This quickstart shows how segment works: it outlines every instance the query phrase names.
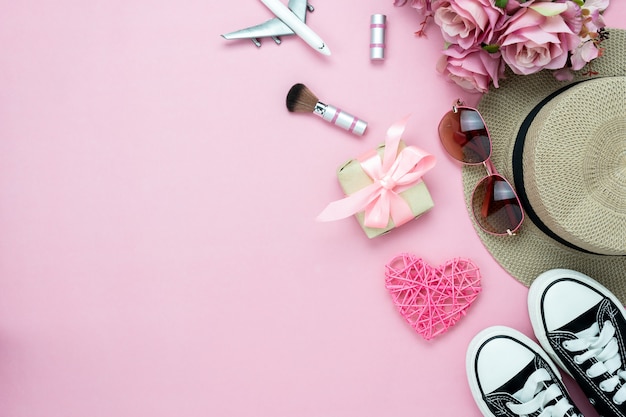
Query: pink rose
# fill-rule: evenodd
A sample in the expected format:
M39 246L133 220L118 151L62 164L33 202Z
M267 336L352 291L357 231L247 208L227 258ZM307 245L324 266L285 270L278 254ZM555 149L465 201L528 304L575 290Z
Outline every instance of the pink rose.
M457 45L450 45L450 47L444 51L444 55L440 58L437 64L437 70L444 75L467 91L486 93L491 83L497 88L499 79L503 76L505 67L499 53L490 53L479 47L475 47L471 49L464 49Z
M504 11L494 5L492 0L448 0L436 5L434 16L435 23L440 26L443 37L447 42L454 44L458 44L465 49L469 49L473 46L491 42L492 35L504 14Z
M566 11L568 6L563 3L549 2L535 2L525 7L521 7L507 22L502 35L498 41L503 60L517 74L525 75L534 73L544 69L560 69L566 65L569 51L573 50L580 44L580 38L570 28L560 13Z

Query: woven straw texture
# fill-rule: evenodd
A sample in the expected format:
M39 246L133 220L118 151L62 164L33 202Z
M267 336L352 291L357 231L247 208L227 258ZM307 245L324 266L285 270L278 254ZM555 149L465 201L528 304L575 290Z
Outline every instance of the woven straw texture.
M626 94L626 77L607 77L578 84L560 94L541 109L527 132L523 154L524 187L531 206L542 222L563 239L591 252L609 255L626 255L626 107L624 101Z
M560 244L544 234L527 217L516 236L493 236L484 232L474 222L470 204L471 194L475 185L485 174L483 166L464 166L463 171L463 181L467 209L476 230L484 245L500 265L517 280L528 287L540 273L553 268L568 268L585 273L608 287L622 302L626 304L626 256L611 256L587 254ZM500 87L485 94L477 107L483 116L488 127L493 141L492 161L499 172L512 182L512 157L515 138L522 122L531 110L546 96L568 84L556 80L551 72L543 71L535 74L524 76L516 76L509 72L506 79L500 81ZM626 31L617 29L609 29L609 39L603 42L604 54L593 62L592 69L599 74L593 77L626 76ZM574 81L586 80L591 77L582 73L585 69L574 76ZM585 105L587 109L586 117L593 117L594 109ZM620 99L622 106L626 106L626 97ZM588 159L602 159L606 154Z

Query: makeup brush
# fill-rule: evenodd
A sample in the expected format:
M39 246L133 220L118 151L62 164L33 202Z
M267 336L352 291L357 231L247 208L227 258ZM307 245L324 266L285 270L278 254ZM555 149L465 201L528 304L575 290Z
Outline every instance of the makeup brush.
M331 105L325 104L319 101L315 94L303 84L299 83L292 86L287 95L286 102L287 109L291 112L313 113L323 118L323 119L359 136L364 134L367 126L366 122L355 117Z

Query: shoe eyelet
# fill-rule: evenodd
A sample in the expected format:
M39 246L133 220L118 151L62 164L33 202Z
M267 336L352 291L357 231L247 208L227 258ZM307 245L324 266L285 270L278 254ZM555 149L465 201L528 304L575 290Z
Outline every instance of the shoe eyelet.
M569 347L569 343L568 342L570 341L563 341L562 343L562 347L566 349Z

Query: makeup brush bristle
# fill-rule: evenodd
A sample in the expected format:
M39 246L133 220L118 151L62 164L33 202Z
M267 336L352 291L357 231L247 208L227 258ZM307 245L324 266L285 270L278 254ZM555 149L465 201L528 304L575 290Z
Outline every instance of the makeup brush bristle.
M287 95L286 102L287 109L291 112L313 112L318 101L318 98L303 84L299 83L292 86Z

